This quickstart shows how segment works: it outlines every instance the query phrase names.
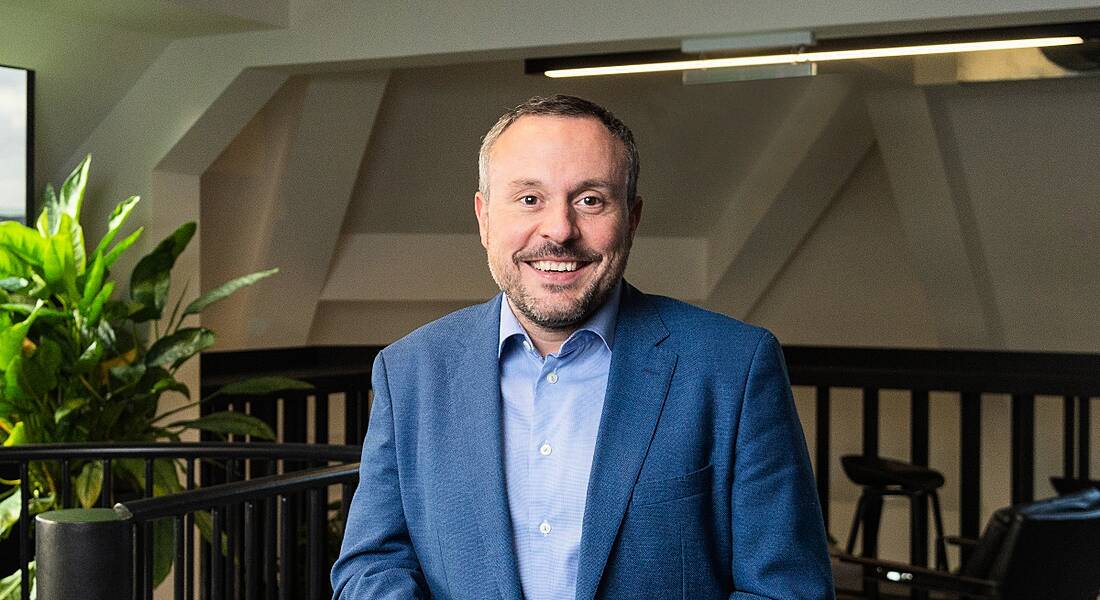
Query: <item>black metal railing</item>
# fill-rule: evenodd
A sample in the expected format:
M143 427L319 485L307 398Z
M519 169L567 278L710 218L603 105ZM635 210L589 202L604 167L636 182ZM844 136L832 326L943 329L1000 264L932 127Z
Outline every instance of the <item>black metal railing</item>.
M281 392L265 396L220 396L203 406L202 414L226 410L242 412L259 418L281 434L278 440L289 443L332 443L352 445L361 444L369 418L372 362L383 346L326 346L203 353L200 357L202 377L201 385L203 397L207 397L224 385L247 377L278 375L296 378L314 384L314 390ZM342 414L343 435L337 436L330 426L330 414Z
M157 498L150 498L117 504L114 509L120 517L133 523L136 531L135 539L149 541L153 523L163 519L172 519L174 533L175 565L188 565L194 562L187 536L192 521L203 511L210 511L212 525L209 540L225 540L220 544L206 543L209 574L200 583L202 597L217 600L225 598L321 598L331 596L327 575L335 557L329 542L339 543L358 472L357 463L313 469L214 486ZM152 598L153 588L151 556L139 543L134 552L135 588L131 597L135 600ZM173 578L173 597L177 600L193 598L192 581L188 573L177 570ZM342 487L335 528L330 528L328 488L335 485ZM295 514L305 505L304 519Z
M327 465L332 462L349 463L359 460L359 448L354 446L265 443L248 443L205 442L199 443L115 444L104 445L60 444L29 445L0 449L0 465L14 466L22 483L17 539L22 598L28 598L30 589L29 563L33 559L34 533L30 518L32 499L29 482L32 469L47 470L57 474L56 485L60 497L57 508L73 508L77 502L74 492L72 472L83 464L98 464L103 473L98 505L107 508L118 502L124 503L153 499L157 481L168 484L164 477L175 477L184 494L195 492L198 481L206 475L228 482L245 482L262 477L287 477L293 470ZM188 549L194 545L194 526L204 524L191 515L184 528L182 542ZM208 540L202 547L199 578L206 582L209 572L207 565L212 566ZM194 560L181 562L184 582L192 579ZM151 548L151 530L145 530L138 539L144 548ZM151 585L151 572L142 563L140 583ZM173 495L155 499L171 503ZM142 473L140 479L133 477L134 472ZM142 552L134 556L147 560ZM288 528L297 522L286 521ZM164 464L173 465L167 471Z
M978 538L983 491L981 487L982 441L982 395L1008 395L1011 406L1011 439L1005 451L1011 458L1010 498L1013 504L1034 500L1036 402L1060 402L1063 414L1063 477L1085 480L1089 478L1090 421L1089 400L1100 395L1100 355L1083 354L819 347L785 347L792 386L811 386L815 391L816 435L812 445L815 456L818 491L827 520L832 469L830 453L832 390L851 387L862 391L862 454L877 457L879 450L879 393L883 390L907 391L910 398L910 462L923 466L929 465L929 426L930 392L948 392L958 400L960 432L959 465L960 530L963 537ZM927 565L927 524L919 513L912 528L911 562ZM864 550L875 548L874 540L863 538Z

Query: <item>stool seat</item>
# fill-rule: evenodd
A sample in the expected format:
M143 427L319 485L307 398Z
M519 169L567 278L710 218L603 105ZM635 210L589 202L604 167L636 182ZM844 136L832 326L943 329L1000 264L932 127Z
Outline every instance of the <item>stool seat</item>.
M927 492L935 490L943 486L945 479L941 473L933 469L891 459L858 455L847 455L841 457L842 466L849 479L858 485L876 487L897 486L906 491L916 492L921 491Z

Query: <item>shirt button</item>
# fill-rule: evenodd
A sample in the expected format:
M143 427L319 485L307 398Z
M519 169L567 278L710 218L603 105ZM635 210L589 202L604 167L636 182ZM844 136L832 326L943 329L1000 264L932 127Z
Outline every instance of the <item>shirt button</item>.
M540 446L539 451L542 456L549 456L552 452L552 446L548 443L545 442Z
M549 522L544 520L539 526L539 531L544 535L548 535L552 530L551 526Z
M556 372L552 372L548 374L546 378L549 383L552 384L558 383L557 382L559 378L557 373Z

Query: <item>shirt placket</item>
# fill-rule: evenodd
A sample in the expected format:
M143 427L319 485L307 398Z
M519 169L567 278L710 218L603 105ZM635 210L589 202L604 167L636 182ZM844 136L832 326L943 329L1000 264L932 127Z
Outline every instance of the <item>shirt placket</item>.
M530 468L529 493L532 521L528 526L534 538L532 546L534 552L544 564L550 564L555 553L556 537L555 527L557 503L554 494L554 482L559 479L557 469L560 462L555 455L558 451L556 436L559 432L554 430L554 412L556 408L562 362L558 356L548 355L543 361L534 386L531 434L529 438L528 451ZM542 580L539 585L550 585L549 581Z

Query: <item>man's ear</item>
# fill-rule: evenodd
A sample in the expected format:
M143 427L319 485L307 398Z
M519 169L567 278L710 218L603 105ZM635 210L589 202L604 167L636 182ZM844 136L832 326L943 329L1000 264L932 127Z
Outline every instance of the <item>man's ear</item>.
M474 209L478 224L481 242L483 247L487 248L487 219L488 201L479 190L474 196Z
M643 202L642 196L636 194L634 204L629 208L628 220L629 234L631 241L640 222Z

